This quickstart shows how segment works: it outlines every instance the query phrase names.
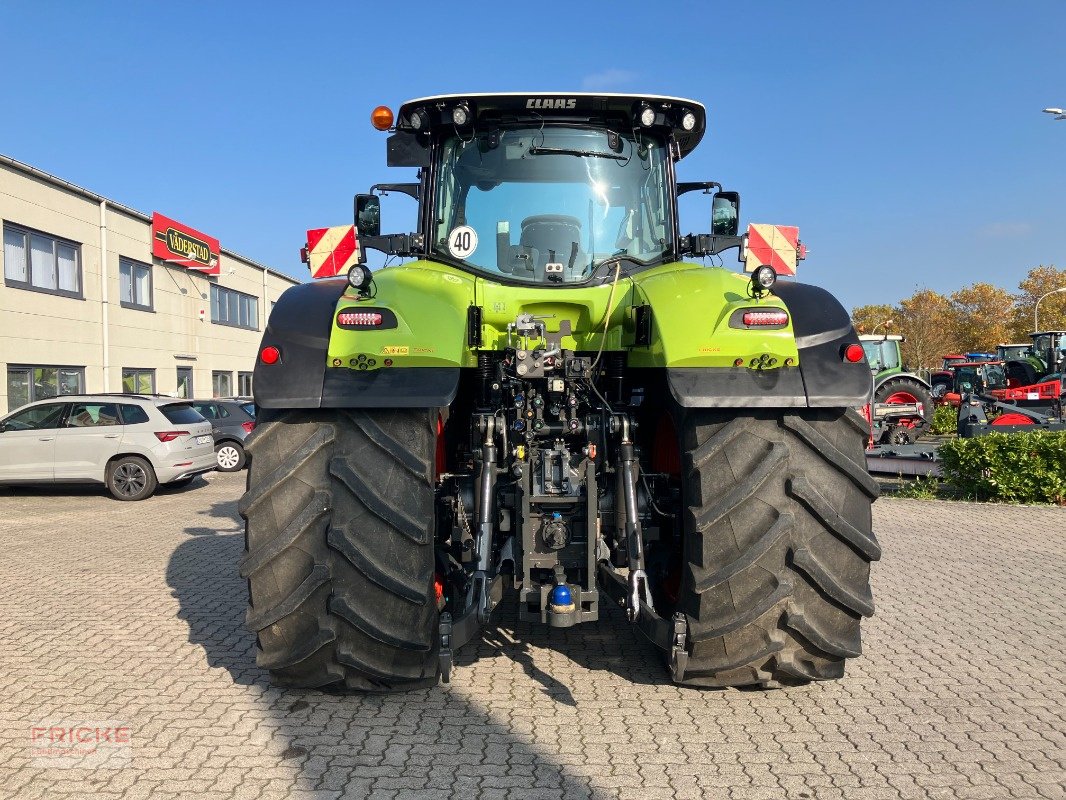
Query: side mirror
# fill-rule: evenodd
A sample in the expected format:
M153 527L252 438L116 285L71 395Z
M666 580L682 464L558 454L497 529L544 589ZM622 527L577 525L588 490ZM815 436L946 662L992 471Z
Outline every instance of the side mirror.
M711 228L712 236L736 236L739 229L739 206L740 202L739 193L730 191L719 191L714 196L712 201Z
M356 194L354 202L354 217L358 236L375 237L380 236L380 199L377 195L369 194Z

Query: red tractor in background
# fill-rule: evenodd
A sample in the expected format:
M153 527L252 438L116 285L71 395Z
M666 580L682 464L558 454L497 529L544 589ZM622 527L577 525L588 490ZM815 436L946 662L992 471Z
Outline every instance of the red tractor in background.
M991 388L987 393L999 401L1060 416L1062 412L1063 384L1063 369L1066 364L1066 353L1063 349L1066 344L1066 331L1045 331L1031 333L1032 344L1026 357L1005 362L1006 381L1004 386Z

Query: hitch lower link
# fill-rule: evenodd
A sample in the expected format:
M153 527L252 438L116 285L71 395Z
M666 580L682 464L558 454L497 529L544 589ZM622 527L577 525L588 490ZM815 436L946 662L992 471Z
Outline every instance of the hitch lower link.
M643 545L643 535L637 503L636 488L640 467L639 460L631 436L631 422L626 414L615 415L616 428L622 434L619 448L624 508L625 530L629 563L627 611L629 622L635 622L639 616L641 603L645 604L649 610L654 611L645 565Z
M496 416L483 415L478 423L483 434L481 467L478 482L477 509L477 527L474 540L475 566L464 610L455 617L447 612L441 614L438 628L440 669L443 682L449 683L453 660L453 652L470 640L481 626L487 623L499 597L499 578L490 582L489 574L492 549L494 498L498 471L498 453L495 441L498 431Z

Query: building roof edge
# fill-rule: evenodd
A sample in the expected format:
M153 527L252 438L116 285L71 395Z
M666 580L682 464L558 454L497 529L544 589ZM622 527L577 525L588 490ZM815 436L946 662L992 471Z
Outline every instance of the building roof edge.
M151 223L151 215L108 198L6 155L0 153L0 163L16 170L40 179L71 192L107 205L126 214ZM221 247L221 252L278 277L296 284L302 283L298 279L227 248Z

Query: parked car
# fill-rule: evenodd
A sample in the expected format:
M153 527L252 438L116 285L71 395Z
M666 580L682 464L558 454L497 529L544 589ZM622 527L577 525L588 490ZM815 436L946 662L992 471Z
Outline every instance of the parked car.
M233 397L216 398L218 399L237 402L244 411L254 418L256 416L257 410L253 397L247 396L237 396Z
M206 418L212 424L218 471L233 472L243 469L247 461L244 446L245 440L255 427L254 403L243 398L215 398L208 400L194 400L190 401L194 409Z
M0 484L59 483L103 483L118 500L142 500L152 495L159 484L185 484L197 475L217 468L210 423L187 402L156 395L113 394L64 395L27 404L0 419Z

